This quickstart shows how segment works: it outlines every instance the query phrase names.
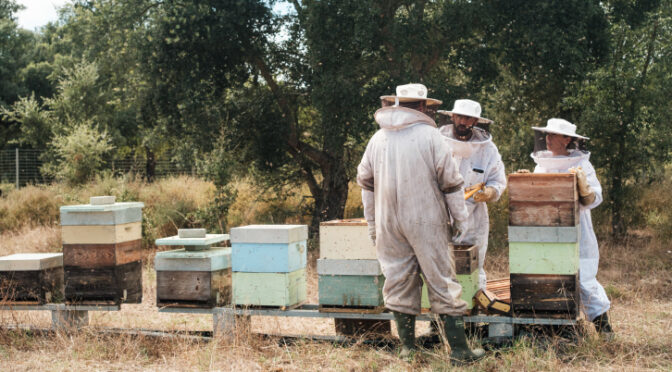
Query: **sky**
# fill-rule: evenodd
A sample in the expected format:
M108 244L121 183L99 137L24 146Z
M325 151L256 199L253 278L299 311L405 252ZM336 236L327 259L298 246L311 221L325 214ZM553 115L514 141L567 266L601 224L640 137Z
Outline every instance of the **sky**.
M49 22L57 20L57 15L56 8L62 6L70 0L19 0L16 2L23 6L26 8L16 13L16 16L18 20L19 27L30 30L35 30L35 29L45 25Z

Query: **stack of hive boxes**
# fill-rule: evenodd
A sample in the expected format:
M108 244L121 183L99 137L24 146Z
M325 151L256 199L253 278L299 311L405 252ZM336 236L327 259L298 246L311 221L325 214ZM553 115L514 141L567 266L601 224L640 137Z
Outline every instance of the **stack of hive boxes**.
M382 293L384 278L377 257L375 247L369 238L367 224L364 219L349 219L324 222L320 223L320 254L321 258L317 260L317 269L319 284L319 304L321 310L336 311L340 308L352 308L369 309L373 311L381 311L385 308Z
M578 194L575 175L570 173L556 173L554 174L511 174L508 181L509 191L509 257L511 288L511 302L515 316L548 317L578 317L580 304L579 287L579 242L580 238Z
M232 251L233 291L233 303L238 306L262 306L288 308L303 303L306 299L306 273L308 229L306 225L250 225L231 229L230 236Z
M142 209L145 204L138 202L115 203L114 196L91 197L90 204L65 206L60 208L62 232L65 298L68 303L117 304L124 303L140 303L142 299L142 252L141 248L142 230Z
M230 236L226 234L207 234L205 229L178 229L178 235L156 240L155 245L184 246L184 248L170 251L158 252L155 257L155 269L157 273L157 306L208 308L230 304L231 300L232 279L231 272L231 248L225 247L211 247L215 244L227 244Z
M461 299L467 302L467 309L472 310L474 303L473 298L479 288L478 255L477 247L473 245L454 245L453 250L456 274L458 283L462 286L462 292ZM423 282L421 307L426 313L431 306L428 295L427 285Z
M50 302L62 302L63 286L63 255L59 253L21 253L0 257L0 304L42 304Z

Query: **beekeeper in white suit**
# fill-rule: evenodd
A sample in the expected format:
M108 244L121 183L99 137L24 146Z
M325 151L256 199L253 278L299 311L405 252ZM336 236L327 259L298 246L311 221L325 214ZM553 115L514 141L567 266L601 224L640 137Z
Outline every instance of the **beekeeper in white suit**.
M482 349L470 350L467 343L462 317L466 310L466 303L460 299L462 289L456 279L451 240L451 215L454 222L452 229L454 234L465 227L467 216L463 195L463 181L452 158L449 147L438 131L434 120L425 114L428 105L435 105L441 102L427 97L427 88L419 83L397 86L396 96L382 96L383 106L374 116L381 129L373 135L358 167L357 182L361 186L365 217L370 227L370 234L375 243L379 260L386 279L383 290L386 307L393 311L402 345L400 356L406 359L412 356L415 345L415 318L420 312L422 282L420 274L425 275L432 312L439 315L451 347L451 359L466 363L480 358L485 354Z
M458 244L472 244L478 246L479 258L479 287L485 290L487 282L484 266L488 244L489 224L488 209L486 203L498 201L505 189L507 184L504 166L497 148L489 132L476 126L478 123L491 124L491 120L481 117L481 107L478 102L466 99L455 100L452 111L438 111L439 114L450 116L453 124L443 126L439 130L449 144L466 187L484 183L485 188L466 201L469 217L468 224L469 228L457 239L452 242Z
M603 287L596 279L599 261L599 250L591 219L591 209L595 208L603 201L601 184L597 178L595 170L589 160L590 153L582 149L582 143L589 138L576 134L576 125L565 120L553 118L548 120L546 127L532 127L535 131L535 152L531 155L536 164L534 173L560 173L571 172L576 173L578 182L580 207L580 277L581 301L587 316L595 325L597 330L609 338L613 337L613 331L609 322L607 312L610 307L610 302Z

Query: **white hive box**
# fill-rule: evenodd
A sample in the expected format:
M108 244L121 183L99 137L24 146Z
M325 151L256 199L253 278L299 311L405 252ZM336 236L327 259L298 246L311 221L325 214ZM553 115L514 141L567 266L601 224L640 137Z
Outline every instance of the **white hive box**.
M320 258L329 259L372 260L377 259L376 250L368 234L368 227L366 221L363 219L356 219L334 220L320 223Z

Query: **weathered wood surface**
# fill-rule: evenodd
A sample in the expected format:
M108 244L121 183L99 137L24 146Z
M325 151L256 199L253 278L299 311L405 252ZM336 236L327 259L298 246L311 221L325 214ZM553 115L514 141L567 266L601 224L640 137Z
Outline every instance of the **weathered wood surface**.
M141 262L134 262L117 266L97 268L85 268L73 266L65 266L64 269L65 294L66 302L71 303L79 303L83 302L92 303L99 301L102 302L112 302L117 304L124 303L141 303L142 299L142 267Z
M508 242L530 242L553 243L574 243L580 241L580 225L575 226L508 226Z
M575 174L569 173L549 173L545 174L531 173L515 173L509 175L508 180L509 201L555 202L566 201L572 202L578 200L578 193Z
M89 268L104 267L127 264L133 262L142 260L143 254L142 250L141 239L113 244L63 244L63 264L66 266L76 266L84 268Z
M290 243L304 241L308 240L308 229L307 225L247 225L249 226L236 227L230 229L231 243Z
M142 239L142 226L140 221L132 223L117 225L98 225L76 226L62 226L62 244L112 244L121 243L134 240Z
M372 276L378 276L383 274L378 260L357 260L335 259L317 259L317 275L349 275Z
M464 274L468 275L472 273L478 269L478 248L474 245L454 245L453 249L454 255L456 274L460 275Z
M306 267L307 257L307 243L305 240L291 243L232 243L232 269L236 272L248 272L271 273L292 272Z
M183 249L160 252L155 255L155 271L216 271L231 268L231 259L232 249L228 247L213 247L208 250L202 251L187 251Z
M509 242L509 272L519 274L543 274L571 275L579 273L579 243L549 243Z
M377 259L376 249L368 235L368 229L366 222L360 223L344 223L338 222L343 220L335 220L337 221L324 222L320 224L320 258L330 259L369 260Z
M320 222L320 226L367 226L367 221L363 218L354 218L350 219L340 219L328 221Z
M232 277L231 268L215 271L157 271L157 306L201 305L203 307L209 307L222 306L231 303L232 281Z
M128 208L118 209L107 211L87 211L89 212L61 210L61 217L60 222L62 226L98 225L118 225L142 221L142 207L130 207Z
M562 202L548 201L509 201L509 225L514 226L576 226L579 222L579 206L577 201Z
M63 266L63 253L19 253L6 256L0 257L0 271L36 271Z
M0 303L4 304L34 302L41 304L52 302L61 302L63 299L63 268L60 266L42 270L30 271L0 271Z
M347 275L319 275L318 279L319 305L356 306L379 306L384 304L382 290L385 279L383 275L373 276Z
M372 337L376 338L383 337L391 337L391 322L387 320L357 319L347 319L335 318L334 321L336 334L340 335L358 337L365 337L363 338Z
M157 239L155 241L155 245L159 246L166 245L173 246L202 247L204 249L208 248L212 245L216 244L225 246L229 244L229 234L206 234L205 238L182 238L178 235ZM199 249L192 249L189 251L197 250Z
M580 304L580 291L578 279L578 274L572 275L542 275L520 274L511 274L511 302L513 309L515 315L524 314L536 313L540 316L547 312L552 313L560 313L565 314L570 317L574 317L579 314Z
M467 308L469 309L473 308L474 303L473 298L479 288L479 278L478 269L469 274L457 274L457 281L462 287L462 294L460 298L466 302L467 302ZM428 309L432 307L429 300L427 287L423 277L423 282L421 302L421 307Z
M233 301L235 305L280 306L290 306L306 301L306 280L305 269L301 269L290 273L261 273L233 272Z

